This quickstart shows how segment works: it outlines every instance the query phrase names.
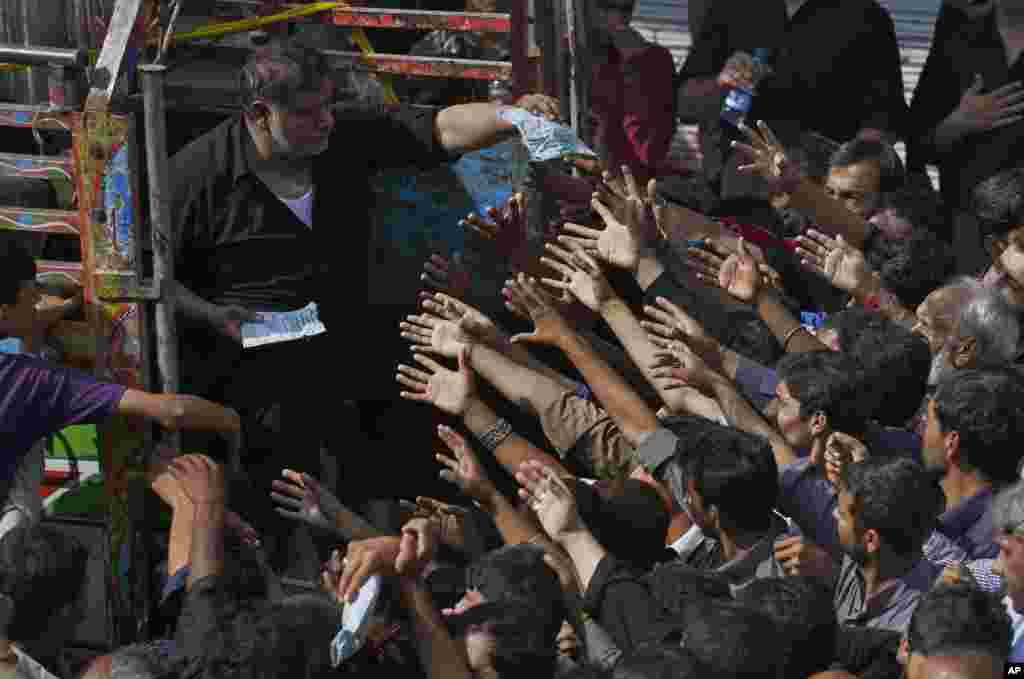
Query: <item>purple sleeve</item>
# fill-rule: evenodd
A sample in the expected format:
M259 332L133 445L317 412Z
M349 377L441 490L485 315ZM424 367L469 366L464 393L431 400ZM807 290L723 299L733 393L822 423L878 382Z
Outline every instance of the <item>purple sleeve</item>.
M833 513L837 503L837 499L828 481L821 476L810 466L808 458L783 467L780 471L780 485L779 510L794 521L804 535L813 542L833 554L838 553L839 544L836 523Z
M34 441L72 424L99 422L112 415L127 389L122 386L97 380L83 373L58 366L42 360L24 356L3 357L0 368L0 424L4 431L18 431L19 435Z
M776 396L776 389L779 382L777 372L741 355L738 361L736 377L736 383L742 393L754 406L759 411L763 411L767 404Z

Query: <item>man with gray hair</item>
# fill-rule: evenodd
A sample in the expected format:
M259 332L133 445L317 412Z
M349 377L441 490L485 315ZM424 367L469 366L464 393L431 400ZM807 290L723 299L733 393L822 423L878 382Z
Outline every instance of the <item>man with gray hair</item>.
M931 293L916 310L917 321L913 328L927 339L933 353L933 361L929 379L929 386L935 386L946 376L956 370L999 366L1011 364L1019 353L1020 330L1017 310L1011 306L1002 293L970 278L962 278Z
M183 374L192 389L235 405L244 419L249 447L244 461L262 501L283 466L318 475L321 446L330 428L358 429L357 417L339 404L373 399L371 380L394 367L384 348L399 317L369 303L368 288L372 212L375 200L370 179L380 171L410 167L427 168L454 161L459 154L491 145L515 131L503 104L469 103L438 110L403 108L392 111L357 100L339 109L340 96L326 57L315 49L283 42L255 51L240 72L240 112L187 146L171 159L170 190L176 266L175 301L190 323L183 328ZM263 346L243 348L240 325L262 314L303 310L304 328L322 331ZM274 512L255 506L265 537L273 538ZM372 319L358 332L350 327L353 318ZM362 485L372 474L346 474ZM322 389L310 388L313 376L322 379Z
M1003 601L1012 622L1012 638L1009 662L1024 662L1024 482L1019 482L998 495L993 503L992 514L997 544L999 548L998 557L992 568L993 572L1004 579L1006 596Z

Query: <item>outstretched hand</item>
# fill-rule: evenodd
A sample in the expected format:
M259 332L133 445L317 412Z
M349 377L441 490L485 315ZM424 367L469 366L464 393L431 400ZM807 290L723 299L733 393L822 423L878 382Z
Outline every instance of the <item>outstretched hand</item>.
M855 295L860 294L869 287L873 277L873 273L862 252L844 241L840 234L835 239L813 229L798 237L797 253L801 258L801 263L807 268L823 277L836 288Z
M685 343L706 362L717 367L721 364L722 347L718 341L706 333L703 326L680 307L663 297L657 297L655 306L644 306L644 312L651 320L642 320L641 325L648 333L650 341L656 346L662 349L671 350L673 342L680 340Z
M661 383L662 390L678 389L689 386L709 395L714 396L713 387L717 374L695 353L682 341L671 342L668 349L654 353L654 361L649 367L653 379Z
M454 457L439 453L435 455L436 460L445 467L440 474L441 478L455 485L465 494L483 505L487 506L497 491L474 452L463 437L449 427L438 426L438 434Z
M556 302L540 289L536 280L521 274L516 279L507 281L503 291L506 301L506 306L512 311L532 321L534 325L534 332L517 334L511 338L511 342L559 346L563 340L572 334L572 330L565 318L555 306Z
M746 250L745 239L739 238L737 246L737 253L727 255L723 260L723 254L705 248L688 248L689 264L695 271L698 278L713 285L717 285L737 299L747 303L755 303L762 286L762 275L757 262ZM709 248L713 245L709 242Z
M572 533L577 533L585 529L583 522L579 515L574 494L566 482L560 477L555 469L533 460L529 460L522 463L516 475L516 480L522 487L519 493L534 512L548 536L557 543Z
M276 506L275 510L280 516L328 530L333 529L342 510L342 506L338 498L325 488L311 475L294 471L285 468L282 472L283 480L273 480L271 497Z
M540 262L560 274L562 279L545 278L540 281L545 285L570 294L592 311L599 312L605 304L615 298L614 291L604 275L597 261L580 249L571 252L553 244L548 243L545 249L553 257L542 257Z
M457 416L462 416L475 394L476 388L474 375L468 364L467 349L463 348L458 355L458 371L451 371L425 355L418 353L412 357L423 369L399 364L396 380L407 389L400 392L401 398L431 404L444 412Z
M767 182L771 193L777 195L793 193L797 189L802 178L799 166L790 160L784 147L764 121L757 121L757 131L742 123L740 128L751 143L747 144L736 141L732 142L732 146L746 163L739 166L738 170L742 173L759 175Z

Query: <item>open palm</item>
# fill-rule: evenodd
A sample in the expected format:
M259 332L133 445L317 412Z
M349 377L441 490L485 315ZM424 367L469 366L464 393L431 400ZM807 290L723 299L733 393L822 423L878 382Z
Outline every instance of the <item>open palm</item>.
M402 398L431 404L444 412L458 416L463 414L475 392L475 380L465 361L465 349L459 353L460 371L449 370L426 356L419 354L414 355L414 360L427 370L423 370L405 365L399 365L396 380L408 389L400 393Z

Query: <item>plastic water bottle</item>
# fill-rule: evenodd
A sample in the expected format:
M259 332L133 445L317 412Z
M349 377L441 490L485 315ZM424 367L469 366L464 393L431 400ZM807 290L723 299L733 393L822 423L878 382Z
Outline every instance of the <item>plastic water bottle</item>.
M739 128L751 110L756 92L757 80L768 67L772 51L768 48L756 48L752 56L754 67L753 82L749 89L745 87L737 87L730 90L725 99L721 114L721 119L734 128Z

